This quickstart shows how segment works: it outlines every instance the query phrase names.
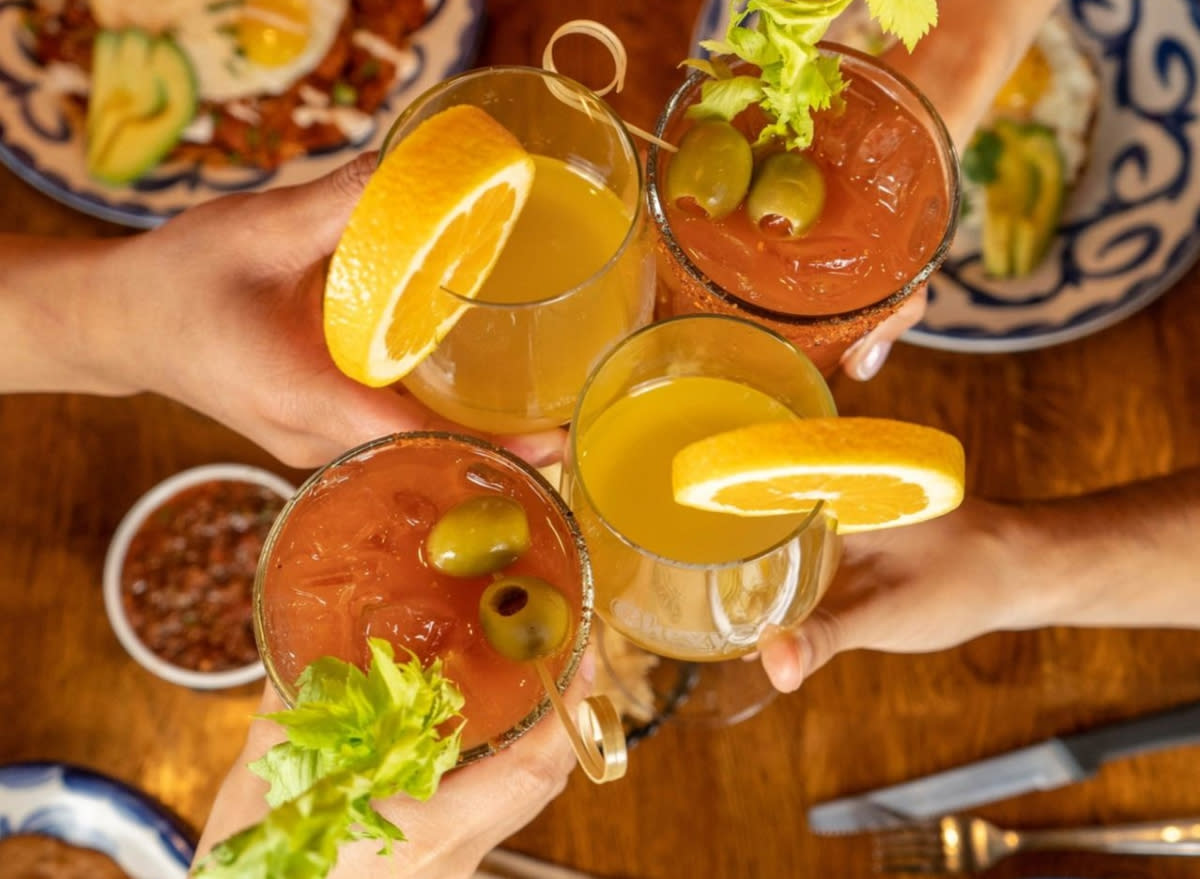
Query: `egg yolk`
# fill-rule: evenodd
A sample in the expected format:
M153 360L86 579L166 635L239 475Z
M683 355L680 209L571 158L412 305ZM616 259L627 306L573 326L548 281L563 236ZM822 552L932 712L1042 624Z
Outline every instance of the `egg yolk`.
M993 101L993 107L1002 113L1023 114L1028 113L1032 108L1048 91L1053 75L1052 67L1045 55L1036 45L1028 50L1006 82L997 93Z
M292 61L303 52L308 43L311 29L311 15L308 0L247 0L241 9L237 25L237 42L244 56L253 63L269 67L281 66Z

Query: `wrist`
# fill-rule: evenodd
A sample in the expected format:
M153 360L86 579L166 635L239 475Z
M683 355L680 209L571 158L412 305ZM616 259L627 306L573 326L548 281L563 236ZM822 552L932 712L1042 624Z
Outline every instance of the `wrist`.
M124 319L124 305L119 299L117 256L123 239L70 240L11 237L0 239L0 260L5 266L0 293L0 389L15 392L74 392L116 395L137 391L119 378L121 372L113 368L123 349L117 330Z

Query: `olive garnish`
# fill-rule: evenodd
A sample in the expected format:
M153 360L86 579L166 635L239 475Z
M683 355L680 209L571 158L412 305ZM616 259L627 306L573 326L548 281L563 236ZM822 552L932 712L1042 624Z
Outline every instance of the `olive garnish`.
M746 196L753 170L753 152L747 139L729 122L716 119L706 119L696 123L685 133L667 167L665 183L666 196L672 203L685 209L694 206L712 219L721 219L734 211Z
M801 153L781 152L768 156L759 165L746 200L746 213L760 230L786 237L798 237L806 232L818 218L823 208L825 199L825 182L821 171L811 159Z
M440 517L431 530L426 541L426 558L435 569L451 576L469 578L497 572L514 561L529 549L531 541L528 519L524 509L516 500L500 495L478 495L457 504Z
M559 590L541 578L521 575L500 577L484 591L479 604L480 623L485 636L494 649L507 658L516 661L531 661L551 655L564 643L569 629L570 611L567 600Z

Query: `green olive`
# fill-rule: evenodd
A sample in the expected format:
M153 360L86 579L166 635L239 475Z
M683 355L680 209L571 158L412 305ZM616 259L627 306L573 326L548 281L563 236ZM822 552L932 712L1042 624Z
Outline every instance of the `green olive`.
M780 152L769 156L760 163L746 201L747 216L763 231L780 233L784 237L798 237L806 232L819 217L825 203L825 182L821 171L813 161L804 155L792 152Z
M719 219L733 212L747 194L753 170L753 154L748 140L730 123L715 119L698 121L685 133L674 156L670 160L666 170L665 193L670 203L687 208L692 203L712 219Z
M436 521L426 540L426 559L436 570L455 577L474 577L496 572L514 561L529 549L531 540L528 518L523 507L516 501L503 495L480 495L468 499L451 508Z
M570 627L570 608L564 595L547 581L534 576L510 576L497 579L485 591L480 600L479 610L481 626L488 641L500 654L513 661L528 661L552 655L564 643Z

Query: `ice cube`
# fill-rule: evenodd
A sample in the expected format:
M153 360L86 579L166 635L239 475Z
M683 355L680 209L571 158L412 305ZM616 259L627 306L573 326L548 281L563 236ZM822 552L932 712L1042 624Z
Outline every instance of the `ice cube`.
M464 474L466 481L480 488L490 491L509 494L514 494L516 486L515 481L511 475L493 466L476 462L467 467Z
M865 130L855 150L842 166L851 178L865 184L873 193L873 198L895 216L901 211L926 158L925 151L917 147L923 141L915 123L903 117L886 116L876 121Z
M410 650L426 662L436 657L465 646L472 636L473 624L459 617L450 606L432 600L410 596L402 602L388 602L372 604L363 607L360 617L364 638L377 637L385 639L395 646L398 658Z
M409 527L424 530L430 529L438 517L438 508L431 499L415 492L395 491L391 497L393 511Z

